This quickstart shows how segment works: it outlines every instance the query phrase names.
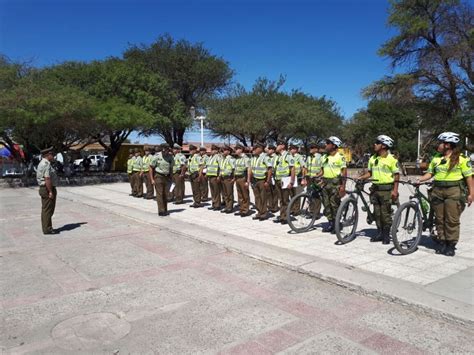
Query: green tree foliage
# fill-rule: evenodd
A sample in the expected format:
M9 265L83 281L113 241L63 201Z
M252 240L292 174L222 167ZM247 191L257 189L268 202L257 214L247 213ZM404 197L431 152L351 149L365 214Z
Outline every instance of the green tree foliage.
M166 81L158 75L149 72L142 66L114 58L104 61L96 61L89 63L69 62L46 69L42 72L43 76L54 80L64 86L77 88L87 93L97 101L95 123L91 128L89 134L90 140L99 142L105 149L108 157L105 167L110 167L120 147L133 131L142 132L148 130L159 122L164 124L179 106L176 97L170 89Z
M266 78L258 78L250 91L245 90L242 86L238 85L226 95L209 101L210 112L207 126L219 137L233 137L246 146L255 144L255 142L275 141L280 139L297 141L305 143L309 140L324 137L331 133L336 134L342 125L342 119L334 102L325 98L316 98L298 91L288 93L283 91L282 87L286 79L280 76L279 80L273 81Z
M365 153L371 152L375 137L382 134L388 135L395 140L395 144L394 150L399 154L401 161L407 161L416 159L417 149L417 132L419 121L418 112L420 111L415 107L408 106L404 107L387 101L374 100L369 103L367 108L357 112L351 120L345 124L343 136L344 140L356 156L361 156Z
M441 123L447 119L452 119L465 107L469 95L474 94L474 73L473 69L474 37L474 11L472 5L456 0L391 0L388 24L397 30L398 34L383 44L379 51L380 55L390 59L392 67L406 72L395 76L388 76L368 87L363 94L372 99L382 99L393 98L404 103L411 102L415 99L426 103L432 103L437 107L444 106L443 113L435 123Z
M175 108L172 115L168 115L168 121L159 121L147 134L158 133L170 144L175 143L182 144L185 131L192 123L189 112L191 106L200 107L204 100L210 96L219 92L227 86L233 75L228 63L223 59L211 54L202 43L191 43L185 40L176 41L169 35L160 36L152 45L132 45L124 54L124 58L129 61L143 65L150 71L163 77L169 82L172 89L176 94L181 102L181 106Z

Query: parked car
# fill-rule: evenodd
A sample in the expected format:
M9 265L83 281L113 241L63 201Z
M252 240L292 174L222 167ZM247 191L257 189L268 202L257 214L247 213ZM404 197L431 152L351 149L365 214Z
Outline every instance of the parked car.
M90 161L90 166L96 166L94 167L103 166L107 157L108 156L102 155L90 155L87 157ZM75 160L74 161L74 166L79 167L79 166L83 166L84 159L77 159Z

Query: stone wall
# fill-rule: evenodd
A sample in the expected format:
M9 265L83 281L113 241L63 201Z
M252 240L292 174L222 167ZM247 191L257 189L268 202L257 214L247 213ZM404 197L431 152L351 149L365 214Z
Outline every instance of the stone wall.
M79 175L71 177L60 177L59 182L59 186L74 186L89 185L105 183L124 182L128 182L128 175L125 173L96 173L98 174L83 175ZM0 188L17 188L22 187L37 186L36 178L32 177L31 178L21 177L11 177L6 178L0 178Z

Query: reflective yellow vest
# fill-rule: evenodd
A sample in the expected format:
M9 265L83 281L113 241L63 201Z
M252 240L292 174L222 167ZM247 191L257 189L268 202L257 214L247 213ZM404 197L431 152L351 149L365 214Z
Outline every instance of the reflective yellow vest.
M206 164L207 171L206 175L210 177L217 177L219 174L219 168L220 158L218 154L216 154L214 155L209 157Z
M310 155L307 157L307 161L308 175L311 177L315 177L321 170L321 165L322 161L321 156L318 152L314 155Z
M199 153L195 153L192 157L189 165L189 169L190 173L200 172L199 171L202 164L202 159Z
M254 178L258 180L262 180L266 178L266 174L268 169L268 165L265 159L266 157L263 153L256 157L257 156L252 157L251 164L252 174L253 178Z
M135 158L133 157L127 160L127 173L130 174L133 172L133 167Z

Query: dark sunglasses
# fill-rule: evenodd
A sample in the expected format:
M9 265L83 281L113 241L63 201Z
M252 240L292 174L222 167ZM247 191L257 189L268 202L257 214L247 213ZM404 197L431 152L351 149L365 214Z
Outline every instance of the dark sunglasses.
M377 142L376 140L374 144L383 144L383 143L377 140Z

